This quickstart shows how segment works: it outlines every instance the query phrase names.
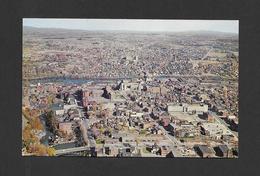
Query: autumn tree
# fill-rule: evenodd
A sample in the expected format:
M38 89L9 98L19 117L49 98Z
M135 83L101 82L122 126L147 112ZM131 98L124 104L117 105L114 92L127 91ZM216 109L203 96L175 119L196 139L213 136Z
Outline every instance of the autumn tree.
M35 154L37 156L55 156L55 154L56 150L54 148L45 146L45 145L38 143L31 145L29 149L29 152Z
M30 121L32 122L30 122L33 129L38 130L43 130L43 126L39 118L37 117L35 117L35 118Z
M28 150L31 145L40 141L39 140L32 132L32 128L31 125L27 125L24 129L22 133L23 144L27 150Z
M47 152L49 156L55 156L56 152L56 150L54 148L50 147L48 149L47 147Z
M54 96L53 95L49 95L47 98L47 102L49 106L50 105L54 103Z

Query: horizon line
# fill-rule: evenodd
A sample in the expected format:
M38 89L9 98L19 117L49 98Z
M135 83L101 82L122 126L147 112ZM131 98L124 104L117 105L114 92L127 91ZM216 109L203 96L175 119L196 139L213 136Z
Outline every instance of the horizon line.
M70 29L78 30L99 31L129 31L162 32L197 31L213 31L227 33L234 33L239 34L239 20L203 20L197 19L191 20L185 19L187 20L175 19L78 19L40 18L23 18L23 26L26 26L42 28L47 28Z
M23 27L27 27L39 29L55 29L70 30L87 31L95 32L96 31L100 32L103 31L109 31L114 32L112 31L119 32L139 32L156 33L164 32L173 33L177 33L194 32L214 32L218 33L233 34L239 35L239 30L237 34L237 32L230 32L214 30L181 30L177 31L163 30L146 30L148 31L142 30L128 30L122 29L118 30L114 29L84 29L74 28L56 27L39 27L27 25L23 25Z

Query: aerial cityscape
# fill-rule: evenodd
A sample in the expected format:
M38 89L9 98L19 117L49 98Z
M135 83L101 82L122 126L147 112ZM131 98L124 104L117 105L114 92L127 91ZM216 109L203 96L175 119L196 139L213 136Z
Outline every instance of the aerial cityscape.
M124 20L98 19L94 20L74 19L67 20L51 19L32 19L28 18L23 20L22 94L22 156L70 156L93 157L159 157L238 158L239 150L238 124L239 98L238 92L239 66L239 50L238 21L190 20Z

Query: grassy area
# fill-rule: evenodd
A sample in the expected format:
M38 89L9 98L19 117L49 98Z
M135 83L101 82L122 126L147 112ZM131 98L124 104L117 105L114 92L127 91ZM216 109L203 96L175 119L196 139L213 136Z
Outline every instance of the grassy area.
M142 152L145 153L150 153L146 148L145 146L143 149L142 147Z
M140 131L141 136L142 135L146 134L146 129L145 131L144 129Z
M96 144L103 144L104 143L103 139L96 139Z

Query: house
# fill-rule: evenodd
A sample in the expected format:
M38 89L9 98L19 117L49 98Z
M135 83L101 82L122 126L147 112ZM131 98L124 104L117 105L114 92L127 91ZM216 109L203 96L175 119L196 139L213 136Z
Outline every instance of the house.
M126 143L122 144L125 145L123 147L118 149L118 155L116 156L121 157L131 157L133 152L135 149L135 147L130 145L131 144Z
M235 116L232 118L229 117L229 122L231 129L235 130L233 131L238 131L238 118Z
M185 137L194 137L199 135L200 133L198 129L199 128L197 128L193 126L194 127L188 128L182 128L175 130L175 136L178 137L182 137L180 138Z
M236 140L235 136L232 134L224 134L226 135L223 135L222 134L221 139L227 142L232 142Z
M151 153L156 154L160 153L160 146L159 148L158 144L154 143L151 147Z
M205 101L209 101L210 99L208 95L206 94L202 94L198 97L202 100Z
M239 152L237 147L233 148L232 149L232 156L237 157L239 153L237 152Z
M153 122L142 122L140 125L141 128L143 129L147 129L152 127L156 124Z
M211 123L203 123L201 126L201 133L205 135L209 136L216 139L220 139L222 136L223 135L231 133L227 130L227 129L223 124Z
M67 111L72 108L76 108L77 106L77 104L65 104L64 106L64 110Z
M176 124L172 123L169 123L168 127L168 131L170 131L173 135L175 132L176 128Z
M200 157L205 158L213 157L215 154L213 150L206 145L195 145L194 148L195 151Z
M163 133L163 131L158 127L152 127L150 130L152 134L157 134L162 135Z
M176 112L200 112L198 113L208 112L208 105L204 104L175 104L169 103L167 106L167 110L169 113Z
M176 123L170 123L168 127L168 129L173 135L174 133L174 136L182 138L183 137L191 137L198 136L200 133L199 127L192 125L194 124L187 123L189 124L184 123L182 124L176 125Z
M160 86L160 94L163 95L167 95L169 91L170 90L163 86Z
M89 101L87 104L86 108L88 112L95 112L101 109L101 105L95 101Z
M118 151L119 151L117 147L109 146L104 146L103 151L103 153L109 156L113 156L114 157L118 155L119 154Z
M113 95L113 92L111 87L110 86L106 86L103 90L104 90L104 92L102 96L105 98L110 99L112 99Z
M184 112L184 106L181 104L168 104L167 106L167 110L169 113L174 112Z
M97 152L96 147L90 147L90 153L91 157L97 157Z
M153 94L160 94L161 90L159 86L157 87L149 87L148 92L152 93Z
M78 109L74 108L68 110L69 119L74 120L80 120L81 116L80 111Z
M73 95L69 95L67 99L67 103L70 105L77 104L77 101Z
M65 111L64 110L64 103L56 103L51 106L51 110L53 111L55 115L63 115Z
M139 112L132 112L130 115L130 117L134 118L137 117L141 118L144 114L145 113Z
M208 112L208 105L204 104L191 104L193 105L188 105L186 111L189 112L194 112L192 111L199 112Z
M171 151L169 147L170 146L161 146L160 149L160 153L163 157L164 156L168 155Z
M161 120L160 121L163 126L163 127L167 127L171 122L171 121L170 117L166 116L161 117Z
M216 153L217 156L222 157L229 157L230 153L231 154L229 149L227 145L219 145L215 147L214 148L214 149Z
M68 135L74 134L73 133L72 126L72 122L63 122L59 123L59 127L58 125L60 131L65 134Z
M199 114L198 116L200 116L198 117L204 120L207 120L209 122L214 122L215 119L214 118L212 114L207 112L203 112L203 114Z
M119 84L119 90L124 91L131 91L135 90L138 91L136 90L141 90L141 87L139 83L131 82L130 82L127 80L122 80Z
M172 151L171 151L165 156L168 158L174 158L175 157Z

